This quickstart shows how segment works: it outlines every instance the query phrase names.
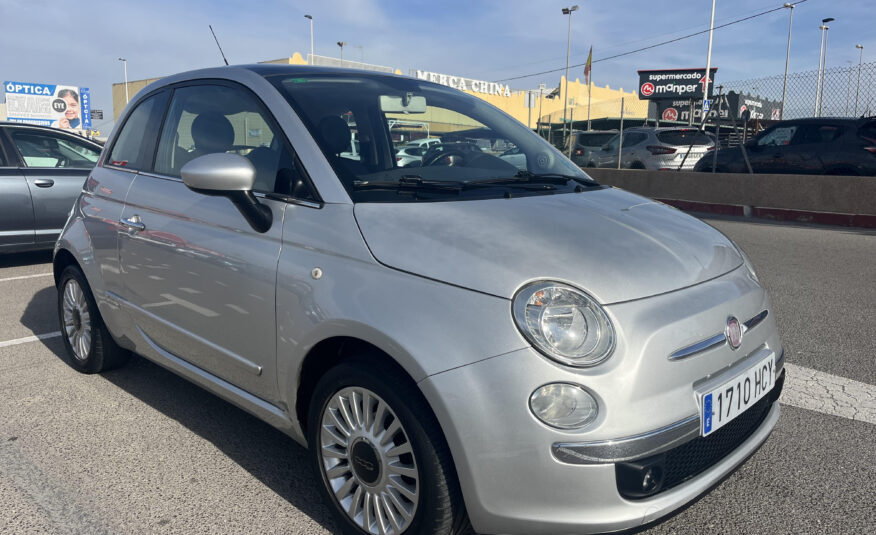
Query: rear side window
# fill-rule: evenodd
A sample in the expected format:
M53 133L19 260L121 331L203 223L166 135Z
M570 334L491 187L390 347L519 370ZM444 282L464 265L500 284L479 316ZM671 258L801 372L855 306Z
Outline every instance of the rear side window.
M116 139L109 157L105 162L111 165L136 170L148 170L151 166L157 136L156 133L166 106L168 95L166 90L144 99L129 115Z
M604 134L591 134L581 135L578 140L578 145L586 147L600 147L606 144L614 137L615 133L608 133Z
M799 127L796 134L792 140L791 145L814 144L829 143L837 139L843 134L844 130L843 126L832 125L806 124Z
M78 168L88 169L94 166L100 153L84 143L52 133L41 132L13 131L12 136L13 141L27 167Z
M639 144L643 142L647 139L647 135L645 133L637 132L632 132L623 134L623 146L628 147L634 146Z
M658 132L657 137L660 142L669 145L683 146L696 145L707 145L711 143L711 139L706 134L699 130L695 129L685 129L681 130L674 130Z

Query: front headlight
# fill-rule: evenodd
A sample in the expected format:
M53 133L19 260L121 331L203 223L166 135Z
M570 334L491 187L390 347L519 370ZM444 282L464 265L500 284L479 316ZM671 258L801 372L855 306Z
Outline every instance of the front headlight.
M514 318L519 330L536 348L547 356L564 364L577 367L586 367L596 365L609 357L614 347L615 337L610 320L600 305L583 292L565 284L554 282L540 281L523 287L516 295L512 304Z

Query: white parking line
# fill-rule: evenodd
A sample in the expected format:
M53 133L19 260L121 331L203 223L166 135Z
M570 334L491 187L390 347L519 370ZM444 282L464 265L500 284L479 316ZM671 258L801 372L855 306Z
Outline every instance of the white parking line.
M42 334L20 338L0 342L0 348L12 346L36 341L57 337L61 335L61 331L56 331L48 333Z
M0 278L0 282L19 280L51 276L54 274L50 272L48 273L44 273L28 275L19 276L3 278Z
M786 363L787 376L780 402L787 405L798 407L848 419L876 424L876 386L788 363ZM0 341L0 348L12 346L61 336L61 330L48 333L4 341Z
M786 363L787 379L780 399L782 403L823 413L876 424L876 386L833 375L819 371Z

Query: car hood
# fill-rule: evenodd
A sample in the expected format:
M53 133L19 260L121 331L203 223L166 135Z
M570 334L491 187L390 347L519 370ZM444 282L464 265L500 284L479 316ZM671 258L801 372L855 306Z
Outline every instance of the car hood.
M563 281L585 290L604 305L663 293L700 283L731 271L742 264L742 258L732 243L719 231L669 206L616 189L607 188L576 193L482 200L410 203L358 203L355 208L355 215L365 240L376 259L387 266L444 282L510 299L524 283L537 279Z

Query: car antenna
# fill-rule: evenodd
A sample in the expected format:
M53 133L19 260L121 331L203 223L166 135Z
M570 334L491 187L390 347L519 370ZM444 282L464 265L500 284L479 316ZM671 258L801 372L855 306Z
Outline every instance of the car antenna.
M215 33L212 27L212 25L208 25L216 43L222 57L226 66L230 65L229 64L222 50Z

